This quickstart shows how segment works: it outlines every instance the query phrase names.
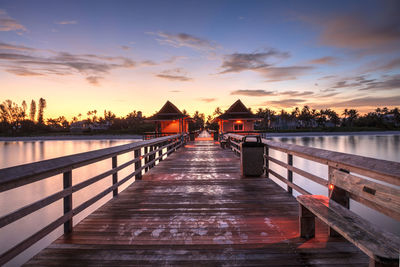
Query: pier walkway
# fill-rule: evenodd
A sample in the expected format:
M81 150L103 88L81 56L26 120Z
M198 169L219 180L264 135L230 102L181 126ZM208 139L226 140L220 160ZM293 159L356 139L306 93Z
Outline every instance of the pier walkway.
M116 197L90 215L73 228L72 233L64 235L29 261L26 266L99 266L103 265L116 266L214 265L308 266L313 265L368 266L369 258L356 247L340 237L327 237L327 227L317 222L316 237L307 241L299 237L298 206L296 199L267 178L241 179L239 159L231 150L223 150L206 135L202 135L195 142L190 142L146 173L141 180L136 181Z

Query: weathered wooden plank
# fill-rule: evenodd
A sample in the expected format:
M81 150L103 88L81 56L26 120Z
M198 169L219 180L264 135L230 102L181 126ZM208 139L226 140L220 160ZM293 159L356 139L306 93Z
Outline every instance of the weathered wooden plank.
M71 212L73 208L72 199L72 195L71 194L67 195L63 198L63 214L67 214ZM71 170L66 172L63 175L63 189L66 190L70 189L72 186L72 172ZM72 217L64 223L64 233L69 233L72 231L73 225L73 219Z
M377 159L344 153L308 147L272 141L263 139L263 143L267 144L269 148L288 153L337 168L340 169L344 169L379 180L395 185L400 185L400 163L391 161Z
M344 169L379 180L395 185L400 185L400 163L398 162L377 159L355 155L321 149L290 144L263 139L262 138L264 144L268 145L269 149L273 149L297 156L310 160L334 167L338 169ZM235 134L226 134L224 138L232 138L240 141L243 136Z
M363 203L370 207L379 211L395 219L400 221L400 190L394 187L391 187L381 184L337 170L334 170L332 174L331 183L343 189L352 194L352 196L357 196L365 200Z
M291 182L290 182L285 178L274 171L270 169L269 172L271 174L278 179L286 184L290 187L293 188L300 193L306 195L310 195L310 193L297 185Z
M293 171L289 168L287 168L287 178L288 182L293 183ZM293 166L293 155L289 154L287 154L287 165L289 166ZM288 186L287 189L287 190L291 195L292 193L292 188Z
M327 228L316 220L316 238L311 243L299 238L298 204L293 196L268 179L240 179L239 160L232 151L219 149L211 140L191 143L165 159L144 175L142 180L135 182L113 199L75 226L71 234L63 236L28 262L27 266L81 265L94 266L104 265L117 266L166 266L208 265L217 266L225 265L282 266L296 266L317 264L368 265L368 258L353 245L341 239L323 239Z
M281 161L269 156L268 159L268 160L281 166L306 178L310 179L310 180L319 184L323 186L328 187L328 181L324 179L305 171Z
M115 157L112 157L112 169L117 168L118 166L117 160L117 156L113 156ZM112 184L116 184L118 181L118 172L114 172L116 173L113 173L112 178ZM113 197L117 196L118 194L118 187L113 190Z
M112 169L101 174L97 175L82 182L73 186L42 199L35 202L27 205L13 212L3 216L0 219L0 228L13 222L33 212L49 205L62 198L66 197L72 193L80 190L102 179L115 174L119 171L127 167L136 162L140 161L139 157L129 161L117 167L116 166Z
M378 261L398 263L399 257L400 238L392 234L381 229L379 229L349 210L324 196L298 196L297 199L301 205L305 207L325 223L331 227L341 235L354 244L370 257Z
M174 136L163 137L146 141L136 142L129 144L87 152L57 158L53 159L16 166L8 168L0 169L0 192L7 190L40 180L69 170L87 165L98 161L129 152L141 147L153 145L163 141L171 140L180 136L179 134Z

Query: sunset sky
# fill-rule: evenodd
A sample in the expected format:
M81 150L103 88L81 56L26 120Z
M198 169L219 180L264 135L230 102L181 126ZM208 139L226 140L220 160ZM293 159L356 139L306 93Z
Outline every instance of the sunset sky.
M104 109L111 110L119 116L123 116L134 110L140 110L148 117L169 100L192 115L196 109L210 115L217 106L226 109L239 98L250 108L291 109L296 106L309 105L313 108L332 108L340 112L345 108L355 108L362 112L367 112L378 106L400 106L400 1L193 1L38 1L0 0L0 102L10 99L18 103L46 98L48 106L45 113L46 118L64 115L68 118L95 109L102 114Z

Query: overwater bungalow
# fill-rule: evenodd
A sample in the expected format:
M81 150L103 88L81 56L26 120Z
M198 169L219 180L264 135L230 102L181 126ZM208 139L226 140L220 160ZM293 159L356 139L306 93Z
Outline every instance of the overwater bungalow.
M261 120L261 117L254 114L242 103L240 99L236 101L236 102L232 104L226 112L216 118L219 126L219 131L223 133L230 132L250 132L255 130L255 125L257 121Z
M155 115L151 116L148 120L154 122L156 125L155 129L156 133L163 134L170 134L183 133L188 132L188 128L190 117L182 113L174 104L169 101L167 101L164 105Z

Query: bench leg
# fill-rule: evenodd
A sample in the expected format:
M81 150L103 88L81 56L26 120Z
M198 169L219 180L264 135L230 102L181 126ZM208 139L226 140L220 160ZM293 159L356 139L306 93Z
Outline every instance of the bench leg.
M299 225L300 237L308 239L313 238L315 235L315 218L314 214L300 204L299 205Z

